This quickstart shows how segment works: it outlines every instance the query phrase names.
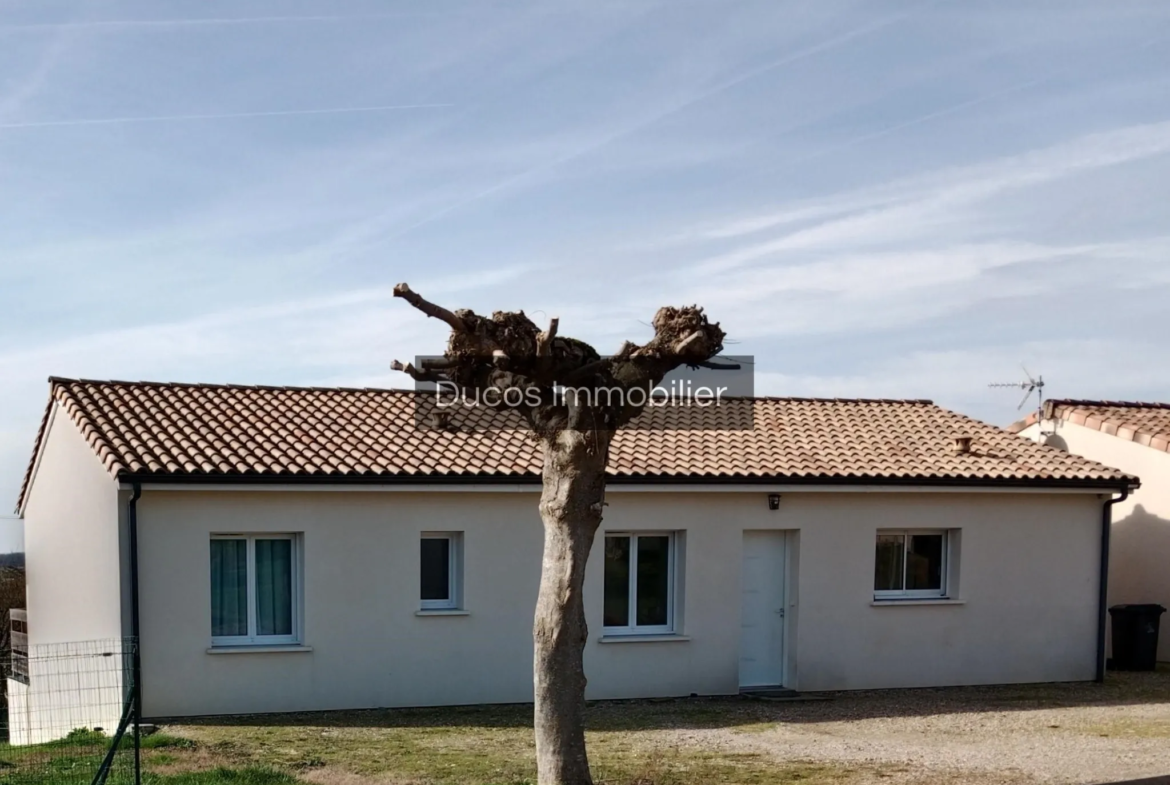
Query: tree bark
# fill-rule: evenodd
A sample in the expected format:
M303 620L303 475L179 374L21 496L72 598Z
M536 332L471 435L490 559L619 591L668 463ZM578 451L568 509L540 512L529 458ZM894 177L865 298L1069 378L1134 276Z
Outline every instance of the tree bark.
M586 564L601 519L604 500L605 475L610 433L567 429L544 439L543 486L540 508L545 534L542 574L534 622L534 660L535 730L539 785L592 785L586 752L584 732L584 700L586 681L583 665L583 653L588 633L584 610L583 593Z

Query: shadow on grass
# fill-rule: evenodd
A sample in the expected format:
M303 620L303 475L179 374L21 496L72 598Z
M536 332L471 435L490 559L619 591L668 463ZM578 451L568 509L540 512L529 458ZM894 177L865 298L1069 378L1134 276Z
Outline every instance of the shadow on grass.
M739 696L591 702L586 712L587 727L593 732L668 729L704 729L732 727L763 722L817 723L878 718L917 717L964 713L1018 711L1093 706L1116 706L1170 703L1170 665L1161 665L1156 673L1110 673L1105 684L1077 683L857 691L819 694L831 700L803 701L768 701ZM163 724L228 727L397 728L528 728L532 726L532 704L402 709L381 709L163 719L156 720Z

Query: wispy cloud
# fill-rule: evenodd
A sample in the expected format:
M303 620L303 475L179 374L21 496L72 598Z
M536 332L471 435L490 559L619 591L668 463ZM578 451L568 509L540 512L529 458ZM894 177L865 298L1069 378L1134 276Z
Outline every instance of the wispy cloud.
M285 367L287 352L294 352L302 372L311 377L315 368L335 368L357 363L388 364L391 358L384 354L390 345L398 346L402 355L411 356L421 344L409 345L427 334L429 325L393 299L392 286L352 290L328 295L213 311L194 318L96 332L0 353L0 375L11 383L53 375L104 376L127 373L136 378L148 378L152 366L189 379L191 373L206 373L209 365L231 360L244 363L255 371L268 367ZM461 275L431 276L415 283L436 296L449 296L501 286L527 271L518 266Z
M272 16L187 18L80 20L51 21L16 24L0 24L0 33L10 33L62 29L70 29L94 31L130 28L164 28L245 25L288 24L323 22L334 23L340 22L353 23L434 15L443 11L406 10L394 13Z
M1063 240L1035 232L1035 228L1065 222L1067 195L1081 193L1091 184L1126 178L1130 166L1144 163L1149 171L1165 171L1170 163L1170 122L1137 125L1084 136L1039 149L966 166L943 168L814 200L796 200L766 213L754 213L668 235L665 252L673 257L698 256L664 280L652 270L637 277L631 292L648 288L672 302L700 302L722 317L734 336L756 347L771 339L816 336L877 336L933 327L952 318L968 318L1002 301L1080 302L1082 290L1100 269L1125 270L1106 284L1106 289L1151 292L1170 281L1165 267L1170 238L1156 225L1118 240L1107 240L1086 220ZM1033 225L1021 221L1020 208L1025 205ZM706 255L711 245L722 249L714 255ZM1108 220L1102 210L1096 220Z
M11 117L18 115L26 102L40 91L70 48L74 36L67 30L61 30L52 36L48 44L44 46L31 69L13 82L13 86L0 94L0 123Z
M1086 172L1170 153L1170 122L1144 125L1093 135L1034 152L961 169L946 170L840 196L817 203L786 206L769 215L739 219L702 231L694 239L725 239L757 234L765 230L800 223L809 224L781 236L720 254L697 265L696 272L713 273L729 270L782 252L843 249L868 244L884 244L937 232L955 219L956 212L1009 191L1023 189Z
M725 273L700 284L671 290L671 302L703 302L712 314L721 314L735 338L756 340L822 335L865 335L878 336L889 331L919 328L940 319L975 313L985 304L1006 298L1038 297L1061 291L1070 284L1028 274L1044 267L1089 270L1118 265L1126 270L1126 285L1141 288L1165 282L1167 276L1153 249L1170 252L1170 237L1160 237L1139 245L1048 246L1028 243L990 243L932 247L918 251L874 250L843 253L815 262L766 265ZM686 274L683 280L695 280L697 276ZM1069 283L1079 285L1079 276Z
M629 118L624 116L584 144L567 150L459 198L420 219L399 227L390 234L379 237L382 242L396 239L416 230L434 223L462 209L481 201L507 192L519 186L536 182L543 176L567 164L583 159L613 144L645 130L670 117L752 80L806 59L818 56L901 21L938 0L930 0L909 11L890 15L873 22L858 26L811 45L799 47L767 62L739 73L659 106L650 107ZM385 216L379 216L347 231L346 240L352 242L353 237L367 238L379 235L385 224Z
M455 105L450 103L423 103L352 107L339 107L204 114L186 114L128 117L52 120L0 123L0 129L17 129L106 125L235 119L288 117L318 115L353 114L390 111L449 108Z

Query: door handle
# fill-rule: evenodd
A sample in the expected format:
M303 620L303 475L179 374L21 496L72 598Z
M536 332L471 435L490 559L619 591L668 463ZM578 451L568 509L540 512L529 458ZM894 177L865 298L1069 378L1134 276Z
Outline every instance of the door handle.
M775 610L775 613L783 617L785 614L785 609L781 608Z

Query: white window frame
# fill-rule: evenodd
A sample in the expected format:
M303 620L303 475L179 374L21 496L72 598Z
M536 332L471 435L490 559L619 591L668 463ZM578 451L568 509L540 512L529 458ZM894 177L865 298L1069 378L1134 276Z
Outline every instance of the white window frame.
M903 536L903 563L902 586L906 587L906 574L909 562L908 549L909 537L925 535L942 535L942 562L940 570L940 589L906 590L905 588L897 590L874 590L874 600L916 599L946 599L949 595L948 586L951 556L951 531L947 529L883 529L876 532L874 542L874 568L876 571L876 550L877 536Z
M421 593L421 572L422 568L421 553L421 541L425 539L445 539L449 541L448 552L448 599L442 600L429 600L420 598L420 610L461 610L462 568L462 532L422 532L420 536L419 566L420 572L420 595Z
M609 636L632 635L665 635L674 634L676 628L675 611L675 596L678 538L675 531L613 531L604 533L603 546L606 538L617 537L626 537L630 539L630 557L628 598L629 602L628 615L629 625L621 627L611 626L603 626L603 635ZM637 625L637 540L642 537L664 537L668 538L667 624L663 625ZM604 559L603 562L603 589L602 594L604 607Z
M274 645L299 645L301 641L301 610L303 587L301 576L301 551L299 534L257 533L253 534L212 534L210 540L242 540L247 541L246 570L248 629L248 634L243 636L211 636L211 647L269 646ZM287 540L291 542L291 601L292 635L257 635L255 543L258 540ZM208 565L210 569L210 549Z

